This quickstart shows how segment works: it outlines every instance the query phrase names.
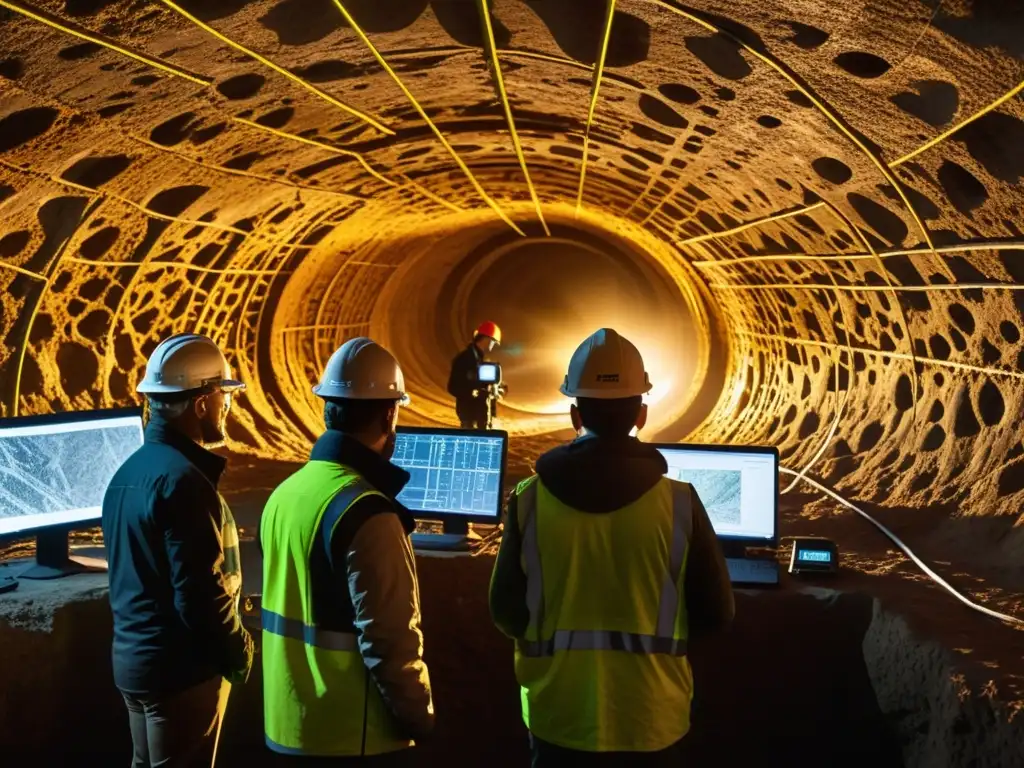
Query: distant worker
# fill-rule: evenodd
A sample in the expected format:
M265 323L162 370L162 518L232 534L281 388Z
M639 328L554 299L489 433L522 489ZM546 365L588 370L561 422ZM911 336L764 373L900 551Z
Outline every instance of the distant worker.
M725 560L706 512L693 486L664 478L668 466L659 451L630 436L632 428L645 426L648 410L641 397L652 389L639 351L612 329L601 329L583 342L574 353L560 392L577 400L570 410L572 423L580 437L539 457L536 475L520 483L509 499L508 517L491 581L490 606L495 624L515 641L515 671L522 690L523 719L530 731L533 766L590 765L679 765L680 742L688 731L693 684L686 643L692 633L720 628L732 621L735 606Z
M409 536L415 524L411 514L395 499L411 476L392 462L399 407L407 402L402 371L392 354L368 338L355 338L342 345L330 358L314 393L324 400L325 431L312 448L310 460L273 492L264 510L259 535L263 558L262 616L265 736L268 748L302 767L311 757L350 758L376 766L411 766L414 743L430 736L435 720L428 669L424 663L417 571Z
M231 512L216 489L227 460L207 450L225 442L225 422L234 394L245 386L233 378L225 356L210 338L193 334L177 334L160 343L152 353L137 391L147 396L150 414L142 446L117 470L105 493L102 509L102 529L109 562L109 595L114 625L112 654L114 681L126 701L134 751L133 766L210 767L215 760L216 742L231 683L245 682L252 663L253 643L240 621L239 604L242 580L237 529Z
M497 387L481 381L478 376L479 366L483 363L489 362L486 355L501 343L501 330L493 321L486 321L478 327L471 343L452 360L447 388L448 393L455 398L456 413L462 429L486 429L496 415ZM500 394L504 394L507 388L501 383Z

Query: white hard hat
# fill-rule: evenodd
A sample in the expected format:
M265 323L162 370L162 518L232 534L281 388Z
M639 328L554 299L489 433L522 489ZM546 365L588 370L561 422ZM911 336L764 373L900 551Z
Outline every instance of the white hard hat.
M614 399L638 396L649 392L652 387L641 356L637 348L613 329L604 328L597 331L581 343L570 360L568 371L560 390L565 396L601 399Z
M240 381L233 379L230 367L223 353L214 341L206 336L189 333L181 333L164 340L154 350L147 363L144 377L137 387L136 392L147 394L172 394L207 389L217 389L229 391L245 389L245 385Z
M404 377L397 361L391 353L369 338L357 337L346 342L334 352L326 365L319 383L312 388L313 393L322 398L397 400L404 404L410 401L405 391Z

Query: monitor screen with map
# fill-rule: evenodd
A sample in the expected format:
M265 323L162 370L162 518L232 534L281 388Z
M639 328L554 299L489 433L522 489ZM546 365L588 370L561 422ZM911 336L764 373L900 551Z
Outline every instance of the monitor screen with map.
M654 444L655 448L665 457L668 467L665 477L693 484L719 538L769 546L777 545L778 517L778 450L770 447L672 444Z
M137 408L98 411L72 412L4 419L0 420L0 536L15 536L54 526L78 527L99 523L103 498L109 481L119 467L143 442L142 410Z
M410 473L411 479L396 498L418 518L426 520L471 522L497 524L502 511L503 489L508 443L508 433L498 430L471 430L436 428L399 427L392 462Z

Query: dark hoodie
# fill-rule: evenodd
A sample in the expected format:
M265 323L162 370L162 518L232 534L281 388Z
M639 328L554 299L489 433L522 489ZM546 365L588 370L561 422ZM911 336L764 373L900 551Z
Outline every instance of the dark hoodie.
M667 470L665 459L658 450L634 438L604 438L588 435L541 455L536 465L537 474L547 490L564 504L576 510L596 514L607 514L635 502L659 482ZM684 580L684 591L691 634L711 631L727 625L734 616L733 592L723 554L709 518L696 491L690 486L693 526ZM490 590L490 607L493 620L501 631L511 638L522 638L530 621L526 600L526 576L520 565L521 535L516 520L516 497L513 492L509 500L507 521L493 574Z

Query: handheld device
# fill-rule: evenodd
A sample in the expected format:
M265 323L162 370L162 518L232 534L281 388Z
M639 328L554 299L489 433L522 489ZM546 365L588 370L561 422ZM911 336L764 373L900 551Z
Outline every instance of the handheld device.
M666 477L693 485L709 517L723 550L733 583L762 587L778 585L780 568L774 551L778 545L779 510L778 505L778 451L775 447L671 444L653 444L663 456L668 466Z
M411 479L397 498L417 519L442 522L444 534L412 534L415 548L456 551L468 549L475 535L470 532L469 523L499 524L502 510L502 494L507 461L508 433L500 430L472 430L399 426L397 430L395 449L391 461L410 473Z
M49 579L84 571L105 570L103 561L86 562L69 557L68 533L75 529L92 527L100 523L102 501L109 481L120 466L143 442L142 408L128 408L54 414L0 419L0 539L18 539L34 535L36 539L36 565L18 575L28 579Z
M495 363L479 363L477 370L477 375L478 381L482 384L500 384L502 380L500 364Z
M487 414L486 429L492 430L495 412L495 403L501 399L507 390L502 379L502 369L498 363L488 362L478 363L477 372L477 386L486 394L486 402Z
M793 542L793 547L788 571L793 574L834 574L838 572L839 564L838 546L830 540L820 537L796 537Z

